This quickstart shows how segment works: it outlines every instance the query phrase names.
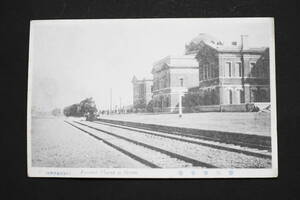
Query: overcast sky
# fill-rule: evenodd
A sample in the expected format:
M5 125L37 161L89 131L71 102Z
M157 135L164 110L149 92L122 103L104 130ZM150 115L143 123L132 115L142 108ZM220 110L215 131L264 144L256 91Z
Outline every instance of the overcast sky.
M151 72L153 63L169 55L184 55L184 46L200 33L207 33L227 43L234 41L240 41L240 34L248 34L249 46L270 46L273 28L271 19L260 20L238 19L186 19L140 20L77 20L73 21L67 20L35 21L31 24L30 53L30 62L32 86L32 106L47 110L57 107L63 107L78 102L87 97L93 97L99 109L108 109L110 88L112 88L113 104L118 104L127 105L132 104L132 87L131 80L134 74L137 78L152 77Z

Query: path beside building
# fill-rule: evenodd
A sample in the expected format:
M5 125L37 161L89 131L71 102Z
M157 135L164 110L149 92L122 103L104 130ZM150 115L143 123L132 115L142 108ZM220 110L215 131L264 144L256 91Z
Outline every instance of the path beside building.
M125 114L105 115L101 115L100 118L106 119L127 121L134 122L171 126L178 127L190 128L210 130L215 130L229 132L241 133L258 135L265 136L271 136L271 124L270 113L261 112L251 113L247 112L235 113L237 112L217 113L210 112L208 113L192 113L184 114L182 118L178 118L178 114Z

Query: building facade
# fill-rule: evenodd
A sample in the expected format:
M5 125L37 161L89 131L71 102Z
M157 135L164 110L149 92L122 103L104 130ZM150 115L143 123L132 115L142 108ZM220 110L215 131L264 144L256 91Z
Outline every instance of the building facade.
M199 82L198 69L198 64L195 58L195 53L190 55L176 56L168 56L165 58L160 60L153 65L152 73L153 75L153 103L155 112L173 112L178 105L179 99L179 92L184 88L189 88L197 86Z
M132 80L133 88L133 109L137 110L138 111L144 111L151 100L152 98L152 87L153 81L150 79L143 79L139 80L134 76Z
M203 40L196 44L194 42L191 46L187 45L187 52L196 52L196 58L198 62L199 72L198 70L199 82L198 87L190 88L189 93L199 93L199 105L216 105L239 104L261 102L270 102L270 96L269 49L264 47L260 48L250 48L247 43L246 39L243 37L241 43L234 42L229 46L224 46L222 42L218 44L208 42Z

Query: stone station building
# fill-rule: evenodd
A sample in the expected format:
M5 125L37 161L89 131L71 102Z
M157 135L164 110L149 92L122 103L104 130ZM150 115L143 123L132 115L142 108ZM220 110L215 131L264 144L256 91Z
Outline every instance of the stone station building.
M147 79L138 80L135 76L132 80L133 86L133 104L135 109L144 110L152 99L153 108L154 112L172 112L178 110L179 92L185 90L187 95L194 96L193 104L204 107L211 106L217 106L213 111L223 111L222 107L228 107L227 111L233 111L232 107L236 107L236 111L243 111L248 110L244 107L249 103L260 103L264 105L270 102L270 77L269 70L270 66L269 59L269 48L265 47L250 47L246 36L241 36L241 42L233 42L229 45L226 45L221 41L207 34L201 33L185 46L185 54L178 56L168 56L154 63L152 70L153 80Z
M254 48L248 46L247 39L242 37L241 43L234 42L229 46L224 46L223 43L213 43L202 40L197 43L191 43L185 47L187 54L192 53L197 55L195 57L199 64L199 83L198 87L190 88L189 93L196 93L200 96L199 105L219 105L240 104L260 102L270 102L270 89L269 58L269 49L265 47Z
M199 83L198 69L198 65L195 55L184 55L180 56L168 56L160 60L153 65L152 73L153 75L153 94L154 112L173 112L178 105L179 99L179 92L184 88L188 89L189 88L197 86Z

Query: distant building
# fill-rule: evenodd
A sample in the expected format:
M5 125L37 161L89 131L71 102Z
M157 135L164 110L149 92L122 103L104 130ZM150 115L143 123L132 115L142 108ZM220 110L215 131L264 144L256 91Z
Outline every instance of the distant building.
M145 79L139 80L134 76L132 80L133 88L133 108L137 110L145 110L147 105L151 101L152 97L152 91L151 93L153 81L149 79Z
M195 53L190 55L174 56L169 56L160 60L154 64L152 71L153 77L153 95L154 111L159 112L171 112L175 110L177 105L179 101L178 92L182 87L187 88L195 87L199 84L198 65L197 61L195 58Z
M186 45L186 53L188 54L193 53L198 62L199 72L198 70L199 82L198 86L190 89L189 92L198 93L200 97L199 100L201 105L213 105L240 104L254 102L270 102L270 96L269 49L265 47L255 48L250 48L246 37L242 37L241 43L234 42L229 46L224 46L222 42L218 42L211 40L194 39L189 45Z

